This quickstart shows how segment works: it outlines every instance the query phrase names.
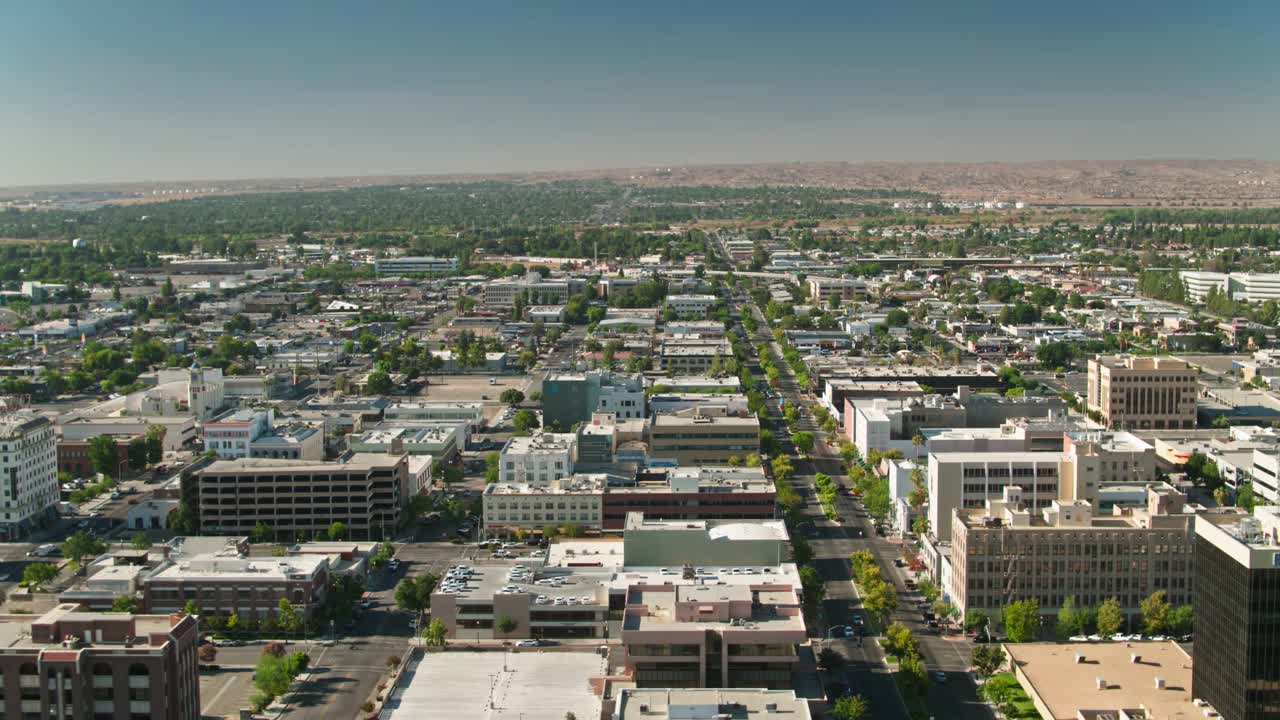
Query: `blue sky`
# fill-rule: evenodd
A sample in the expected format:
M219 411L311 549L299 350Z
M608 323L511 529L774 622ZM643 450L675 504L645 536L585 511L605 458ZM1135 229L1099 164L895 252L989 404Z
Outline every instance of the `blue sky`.
M652 0L645 2L294 2L43 2L0 2L0 185L68 182L564 169L800 160L970 160L1123 159L1147 157L1280 159L1280 56L1272 47L1280 4L1272 2L1036 2L742 2Z

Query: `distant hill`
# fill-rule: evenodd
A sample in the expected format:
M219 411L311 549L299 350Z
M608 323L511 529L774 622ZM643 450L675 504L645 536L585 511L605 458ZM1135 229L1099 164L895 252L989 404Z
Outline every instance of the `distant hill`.
M938 194L947 199L980 200L1020 200L1036 203L1102 205L1153 204L1157 202L1228 204L1245 201L1257 205L1280 205L1280 162L1239 160L1121 160L1113 161L1061 161L969 163L809 162L692 166L663 168L627 168L499 174L331 177L306 179L198 180L186 182L140 182L52 187L0 188L0 199L78 193L100 193L99 202L133 202L243 193L328 190L379 185L438 183L491 179L530 182L570 179L607 179L644 186L706 185L733 187L776 185L863 189L892 188Z

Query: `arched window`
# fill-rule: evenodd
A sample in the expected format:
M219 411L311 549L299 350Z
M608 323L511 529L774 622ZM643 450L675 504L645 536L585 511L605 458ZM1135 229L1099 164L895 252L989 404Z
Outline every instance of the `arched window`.
M150 720L150 702L151 698L150 677L150 671L146 665L139 663L129 665L128 678L130 709L130 720Z

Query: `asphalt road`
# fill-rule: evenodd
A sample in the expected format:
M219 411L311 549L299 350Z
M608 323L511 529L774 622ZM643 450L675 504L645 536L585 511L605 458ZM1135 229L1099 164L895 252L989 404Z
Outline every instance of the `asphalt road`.
M827 521L817 501L813 474L823 471L847 490L852 488L838 458L808 410L815 400L797 383L794 374L782 359L782 349L765 330L769 325L754 303L742 302L755 315L758 325L753 344L767 343L779 369L780 393L802 410L796 428L814 433L816 440L812 459L792 461L796 471L790 481L805 500L805 516L814 525L808 538L815 553L814 565L828 583L821 624L816 630L821 638L826 636L830 627L852 624L852 614L865 615L851 579L848 557L856 550L870 548L876 556L886 579L893 582L898 592L900 608L890 620L904 623L919 641L927 671L946 673L946 683L933 682L926 703L935 718L956 718L960 720L992 720L994 714L978 697L967 663L973 644L963 637L944 638L930 631L914 605L923 599L907 590L905 572L892 563L901 553L901 546L876 535L871 521L847 492L839 494L836 508L839 522ZM889 672L882 648L874 637L860 640L823 640L849 658L843 670L849 687L855 693L861 694L870 702L872 718L907 718L907 710ZM787 455L798 456L789 439L790 433L774 405L770 405L770 426Z

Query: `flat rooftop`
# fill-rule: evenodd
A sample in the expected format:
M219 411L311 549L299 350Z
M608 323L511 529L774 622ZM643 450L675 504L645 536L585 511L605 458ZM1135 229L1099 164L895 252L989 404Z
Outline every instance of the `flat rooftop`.
M620 691L613 720L704 720L721 716L729 720L746 720L757 717L786 718L790 720L811 720L807 699L796 697L793 690L731 689L651 689L625 688Z
M1003 647L1016 667L1020 682L1043 713L1048 710L1048 720L1076 720L1078 710L1111 710L1142 707L1154 718L1203 717L1203 710L1192 703L1192 659L1175 642L1114 642L1110 643L1042 643L1008 644ZM1164 688L1157 688L1156 678L1164 680ZM1085 656L1077 663L1076 654ZM1132 661L1132 655L1138 655L1137 663ZM1098 688L1100 677L1104 688Z
M355 453L346 462L256 458L243 458L215 461L200 472L210 474L243 472L280 471L324 473L337 471L382 468L396 465L402 456L382 453Z
M522 652L511 653L485 652L428 653L406 674L407 684L393 690L383 717L392 720L563 720L567 711L584 720L600 717L602 703L589 684L589 678L607 675L607 659L594 652Z

